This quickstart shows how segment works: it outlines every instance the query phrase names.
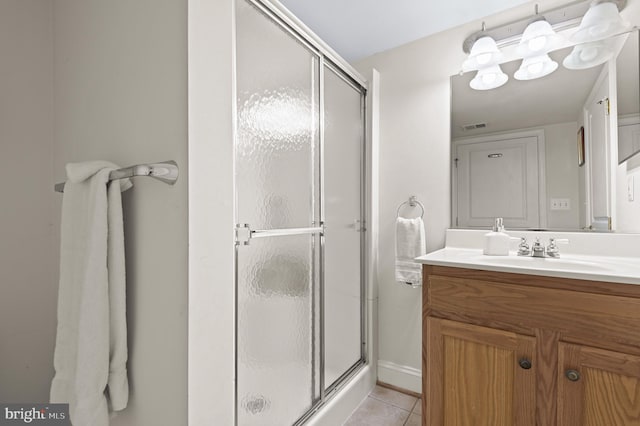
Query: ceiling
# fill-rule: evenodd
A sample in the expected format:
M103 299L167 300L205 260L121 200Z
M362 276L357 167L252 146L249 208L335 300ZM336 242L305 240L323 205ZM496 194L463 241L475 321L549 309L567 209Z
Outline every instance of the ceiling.
M300 19L331 47L349 62L354 62L366 57L448 29L491 15L527 2L527 0L449 0L445 1L411 0L280 0L282 4Z

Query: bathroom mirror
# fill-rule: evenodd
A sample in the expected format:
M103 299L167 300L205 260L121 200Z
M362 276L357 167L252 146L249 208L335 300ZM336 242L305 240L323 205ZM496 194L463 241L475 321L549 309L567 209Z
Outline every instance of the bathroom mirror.
M637 130L638 106L640 100L638 64L638 31L617 38L619 58L616 62L618 93L609 94L609 63L582 70L568 70L561 64L572 48L562 49L549 54L559 65L557 70L546 77L525 81L516 80L513 76L520 65L521 59L500 65L509 78L507 84L492 90L481 91L470 89L469 83L476 73L471 72L451 77L452 226L459 228L488 228L496 216L504 217L507 228L559 230L567 231L590 230L610 231L613 216L617 210L609 195L618 191L606 172L633 155L633 148L640 150L640 134ZM614 102L620 93L620 125L636 123L635 131L621 129L630 134L631 148L620 147L620 157L615 156L616 150L609 147L619 141L609 140L607 146L585 146L585 121L602 124L601 129L593 127L593 131L607 132L604 118L609 109L606 98ZM623 228L613 226L616 232L630 232Z

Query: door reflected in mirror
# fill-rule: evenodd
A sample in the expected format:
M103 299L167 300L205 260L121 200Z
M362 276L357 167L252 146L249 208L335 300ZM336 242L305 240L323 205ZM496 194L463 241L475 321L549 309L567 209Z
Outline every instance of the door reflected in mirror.
M625 167L639 156L629 152L624 159L619 143L628 136L640 149L640 99L638 63L638 31L611 39L619 55L608 63L582 70L568 70L561 65L554 73L539 79L523 81L512 78L520 64L520 60L500 65L510 79L504 86L488 91L473 91L469 86L474 72L451 77L452 97L451 136L452 150L452 226L460 228L490 228L495 217L504 217L506 228L575 231L580 230L630 232L640 232L640 217L637 226L627 220L618 223L617 215L624 216L625 207L616 196L622 191L615 186L626 185L626 175L616 183L616 168ZM564 48L548 55L560 65L572 48ZM620 115L620 132L616 132L616 121L610 114L617 111ZM584 151L580 152L582 142L579 133L584 128Z

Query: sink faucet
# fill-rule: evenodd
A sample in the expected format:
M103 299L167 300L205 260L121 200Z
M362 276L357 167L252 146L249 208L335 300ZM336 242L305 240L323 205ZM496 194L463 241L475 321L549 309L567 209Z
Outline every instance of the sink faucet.
M531 250L526 240L526 238L522 237L520 243L518 247L518 256L530 256L531 254Z
M541 243L539 238L537 238L530 248L525 238L523 237L518 248L518 256L530 256L540 258L550 257L553 258L560 258L560 253L557 244L560 243L568 243L569 239L562 239L550 238L548 246L546 247Z
M559 250L557 244L558 243L569 243L569 239L558 239L550 238L549 240L549 244L546 249L546 253L548 257L559 258L560 256Z
M538 257L542 258L545 257L545 247L540 243L540 239L538 238L537 237L531 249L533 258L534 257Z

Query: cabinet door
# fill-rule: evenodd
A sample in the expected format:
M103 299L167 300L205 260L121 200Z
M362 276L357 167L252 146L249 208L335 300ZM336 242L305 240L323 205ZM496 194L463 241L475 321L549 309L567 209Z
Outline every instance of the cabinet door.
M424 394L428 396L425 417L425 425L451 426L455 425L492 426L535 425L535 385L536 367L534 338L514 333L429 317L427 321L427 338L424 342L426 357L425 367L426 375Z
M632 355L598 349L584 346L560 343L559 350L558 393L558 425L569 426L640 426L640 357Z

